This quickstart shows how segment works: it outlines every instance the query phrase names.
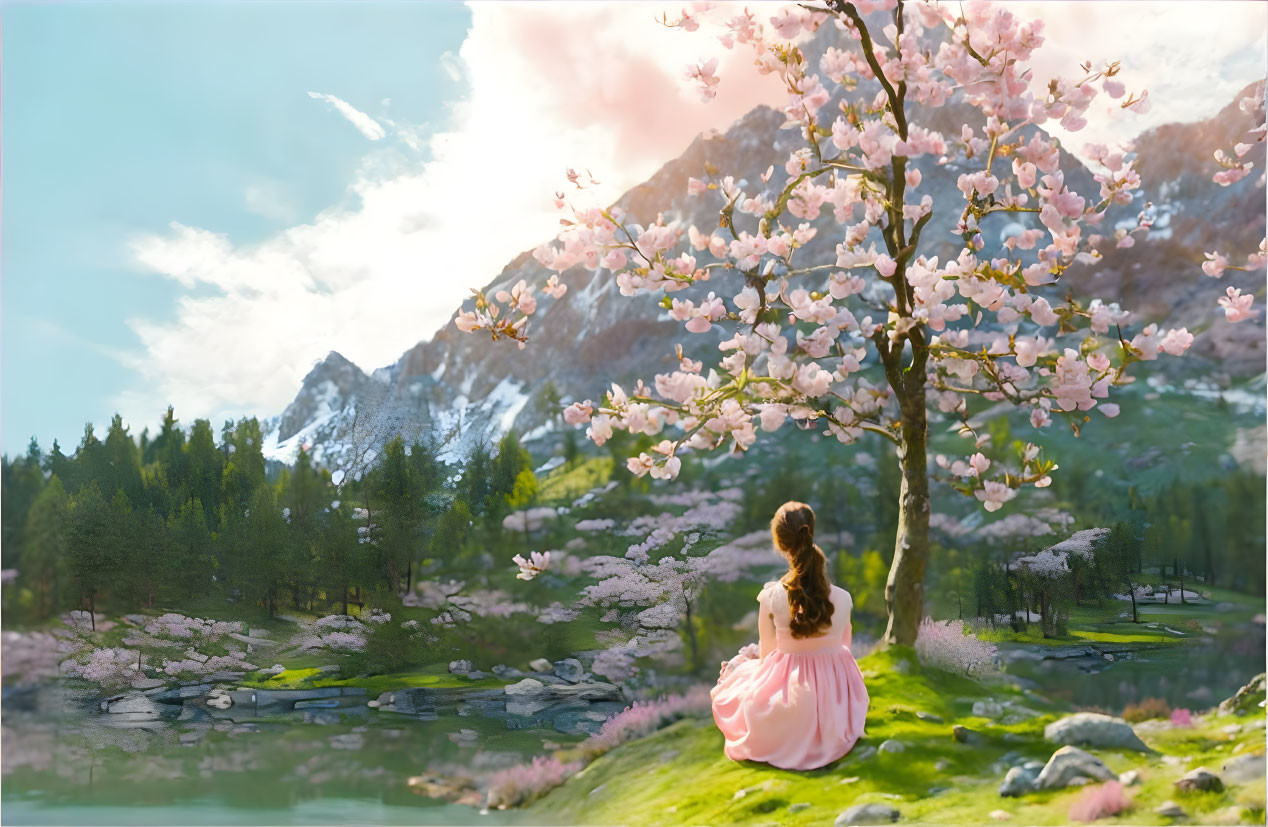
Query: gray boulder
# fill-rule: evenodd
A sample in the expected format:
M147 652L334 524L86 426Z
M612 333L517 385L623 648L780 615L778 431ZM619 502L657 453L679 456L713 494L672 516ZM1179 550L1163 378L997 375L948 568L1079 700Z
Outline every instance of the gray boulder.
M1268 774L1265 761L1265 753L1236 756L1224 762L1221 768L1221 778L1229 783L1244 784L1255 782L1262 783Z
M953 738L956 742L966 744L974 744L981 743L984 739L981 733L960 725L954 725L952 731Z
M851 806L841 813L834 821L834 827L850 827L854 825L877 825L894 823L900 818L900 812L892 806L880 803L868 803Z
M155 701L140 692L126 694L119 698L108 701L105 706L105 711L109 714L127 714L136 716L143 715L155 718L159 718L160 708Z
M1188 792L1199 791L1212 791L1219 792L1224 790L1224 784L1220 777L1205 767L1198 767L1188 772L1175 783L1177 789Z
M1104 714L1083 712L1065 717L1046 726L1044 732L1045 739L1057 744L1088 746L1111 749L1126 749L1147 752L1153 752L1136 734L1129 724L1122 719Z
M1152 811L1156 814L1167 818L1176 819L1182 819L1187 818L1187 814L1180 805L1171 800L1166 800Z
M879 751L885 753L890 753L894 754L903 752L905 750L905 746L902 742L892 739L888 739L879 745Z
M583 680L585 676L585 671L580 661L574 658L569 658L557 662L554 666L554 671L555 675L562 679L571 683L577 683Z
M1003 797L1017 797L1035 791L1038 777L1044 766L1041 762L1033 761L1026 761L1025 763L1011 767L1006 774L999 787L999 794Z
M1075 783L1076 778L1081 777L1103 781L1116 780L1118 776L1098 758L1075 746L1064 746L1054 752L1036 779L1036 788L1043 790L1060 789Z
M529 666L534 672L543 673L552 671L553 666L550 661L544 658L538 658L529 662Z
M1225 715L1244 715L1258 707L1265 699L1266 684L1265 674L1261 673L1244 686L1232 697L1221 702L1218 708L1219 713Z

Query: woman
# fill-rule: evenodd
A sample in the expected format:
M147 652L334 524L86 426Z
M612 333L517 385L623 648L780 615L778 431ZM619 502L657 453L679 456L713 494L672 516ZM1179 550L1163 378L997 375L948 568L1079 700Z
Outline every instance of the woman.
M714 719L725 737L725 755L734 760L756 760L786 769L811 770L839 760L862 737L869 700L861 673L851 651L851 595L840 587L828 584L825 556L814 542L814 513L806 503L788 502L779 508L770 525L776 549L789 562L789 571L781 580L768 582L759 593L759 647L750 644L722 668L722 672L711 694Z

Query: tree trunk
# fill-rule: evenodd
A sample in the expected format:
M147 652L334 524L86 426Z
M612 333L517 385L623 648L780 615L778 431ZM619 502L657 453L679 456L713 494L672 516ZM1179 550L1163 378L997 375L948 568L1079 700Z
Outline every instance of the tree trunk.
M690 599L685 599L686 615L686 624L691 652L691 667L694 671L699 664L698 649L698 643L693 621L692 604Z
M342 614L347 617L348 614L348 589L346 583L342 589Z
M1134 589L1134 585L1129 578L1127 585L1129 587L1128 591L1131 597L1133 619L1133 623L1139 623L1137 611L1137 607Z
M94 633L95 631L95 593L90 593L89 597L90 617L91 628Z
M923 385L901 396L901 441L897 451L901 470L898 522L893 559L887 580L885 593L888 613L888 622L883 641L885 645L913 645L923 616L923 586L929 550L929 528L930 510L927 463L927 413Z
M1181 604L1185 604L1186 602L1184 595L1184 577L1183 572L1178 570L1179 583L1180 599Z

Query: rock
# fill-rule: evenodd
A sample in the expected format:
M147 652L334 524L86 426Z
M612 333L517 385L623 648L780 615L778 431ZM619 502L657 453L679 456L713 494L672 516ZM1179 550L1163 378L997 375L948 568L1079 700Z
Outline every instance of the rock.
M117 699L107 702L105 711L109 714L129 714L138 715L143 714L155 718L159 717L160 708L154 700L138 692L127 694Z
M453 674L465 675L473 671L474 667L472 661L463 659L450 662L448 666L448 671Z
M228 694L236 705L253 707L261 710L278 708L289 709L297 702L307 700L326 699L338 697L342 694L340 687L321 687L308 689L288 690L254 689L232 689Z
M529 662L529 667L535 672L543 673L550 672L553 668L552 662L544 658L538 658Z
M942 758L935 762L934 769L940 772L944 772L950 768L951 764L949 760Z
M1221 702L1218 708L1218 713L1226 715L1244 715L1258 707L1265 699L1265 674L1261 673L1244 686L1232 697Z
M1112 771L1098 758L1075 746L1064 746L1054 752L1036 779L1036 788L1044 790L1059 789L1068 786L1074 778L1081 776L1102 781L1117 780L1117 775Z
M1012 816L1010 812L1000 809L990 811L989 817L996 821L1008 821Z
M304 722L319 725L338 725L341 721L341 715L334 711L326 709L304 711Z
M134 689L143 690L151 690L166 686L166 682L155 678L141 678L133 681L132 685Z
M257 724L249 723L242 723L234 726L229 730L229 734L234 735L259 733L262 729Z
M544 694L545 690L545 685L541 681L534 678L525 678L513 684L506 685L503 690L507 696L533 696Z
M834 822L834 827L848 827L852 825L876 825L893 823L898 820L900 813L897 809L889 805L878 803L867 803L852 806L841 813Z
M181 724L190 725L204 725L211 724L214 720L210 714L204 709L197 706L188 705L183 707L180 714L176 720Z
M856 752L852 750L850 754L858 761L866 761L872 759L877 753L876 748L868 746Z
M205 730L196 730L182 733L178 737L179 743L183 746L195 746L201 743L204 739L206 735Z
M340 706L340 701L336 699L323 699L319 700L309 700L297 701L294 705L293 709L298 710L309 709L332 708L336 708Z
M318 667L318 674L328 674L340 672L340 667L335 664L329 664Z
M377 700L371 700L367 702L367 707L376 709L381 707L381 703Z
M1167 800L1158 806L1154 808L1153 812L1158 815L1168 818L1175 819L1180 819L1187 818L1187 814L1180 805L1171 800Z
M233 705L233 701L231 697L227 695L217 695L207 699L206 704L207 706L218 709L227 709Z
M1221 768L1221 778L1229 783L1238 784L1243 784L1255 782L1263 782L1268 772L1266 768L1265 757L1264 753L1241 755L1225 761Z
M1111 749L1126 749L1147 752L1153 752L1137 735L1130 725L1122 719L1098 713L1083 712L1065 717L1046 726L1044 732L1045 739L1058 744L1087 746Z
M807 802L798 802L790 805L787 809L790 814L800 812L810 808L811 804Z
M272 676L280 675L286 671L284 666L280 664L276 664L268 669L262 671L262 673Z
M972 714L975 716L993 719L998 718L1003 714L1004 710L1003 705L996 701L989 699L985 700L974 701L972 708Z
M477 670L473 670L473 671L466 673L465 677L471 680L481 680L490 677L490 673Z
M497 676L507 678L521 678L525 677L525 673L520 670L513 667L506 666L505 664L499 664L491 668L492 673Z
M892 739L888 739L879 746L879 751L886 753L900 753L904 751L905 746L902 742Z
M560 661L554 665L554 671L555 675L570 683L577 683L583 680L585 673L584 667L576 658L569 658Z
M924 710L918 710L916 713L917 718L934 723L943 723L945 719L941 716Z
M861 780L861 778L857 776L852 776L841 779L838 783L843 785L855 783Z
M1032 767L1014 766L1008 770L998 789L1000 797L1018 797L1033 792L1036 788L1036 783L1040 770Z
M1177 789L1188 792L1197 791L1212 791L1219 792L1224 790L1224 784L1220 777L1205 767L1198 767L1183 775L1175 784Z
M932 796L938 795L951 789L950 787L939 785L935 785L928 789L927 795Z
M956 742L966 744L976 744L981 743L984 739L982 735L976 731L960 725L954 725L952 732L953 738Z
M1118 778L1120 783L1124 786L1133 786L1138 785L1141 781L1141 774L1139 770L1133 769L1120 774Z
M1229 736L1235 735L1241 731L1242 727L1240 724L1232 724L1222 727L1221 731Z

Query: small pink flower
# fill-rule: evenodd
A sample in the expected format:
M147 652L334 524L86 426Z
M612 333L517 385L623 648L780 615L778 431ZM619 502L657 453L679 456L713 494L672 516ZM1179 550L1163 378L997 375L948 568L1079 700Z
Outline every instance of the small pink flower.
M1205 253L1206 260L1201 266L1204 273L1208 276L1214 278L1218 278L1222 276L1228 264L1228 258L1224 255L1217 252L1213 253Z
M1227 320L1231 323L1237 323L1257 316L1259 311L1251 309L1254 299L1253 294L1242 294L1241 290L1229 286L1226 291L1226 297L1221 297L1217 303L1224 308Z

